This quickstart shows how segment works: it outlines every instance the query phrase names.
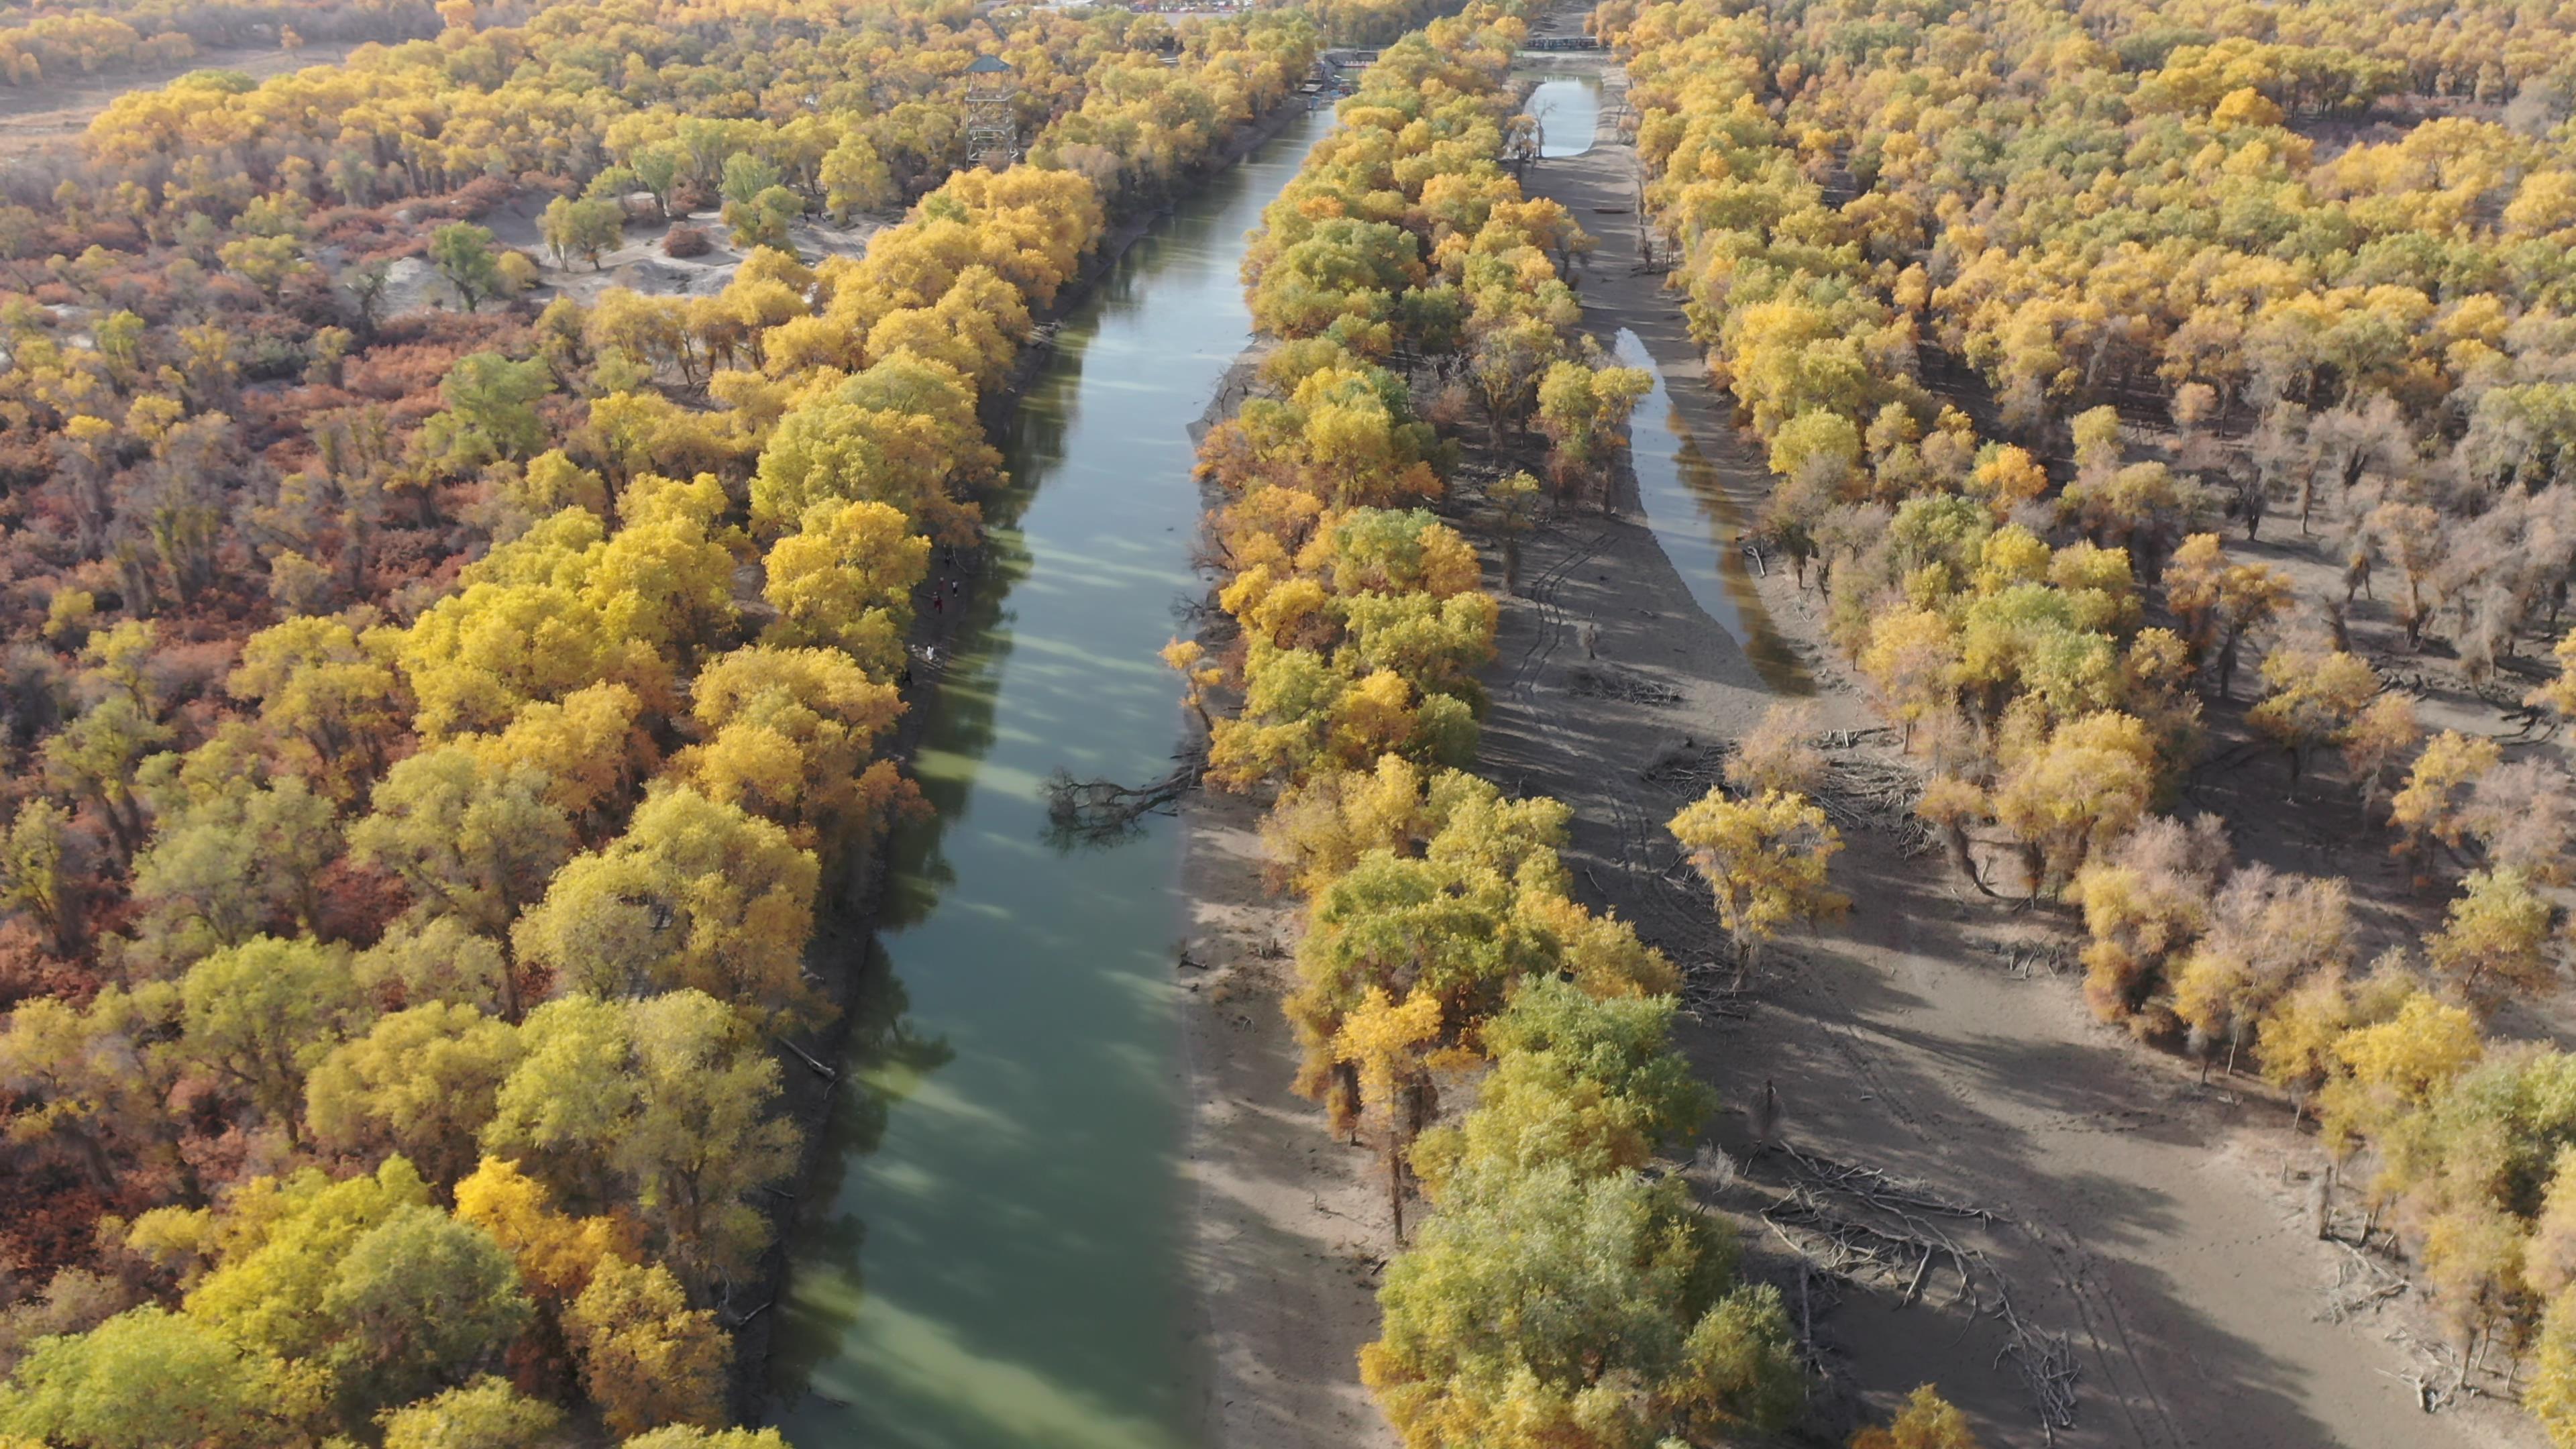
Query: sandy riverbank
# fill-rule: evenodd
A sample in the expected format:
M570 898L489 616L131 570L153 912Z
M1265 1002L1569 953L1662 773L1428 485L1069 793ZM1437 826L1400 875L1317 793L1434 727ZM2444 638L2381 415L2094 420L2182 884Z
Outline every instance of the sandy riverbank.
M1394 1244L1385 1200L1371 1172L1374 1155L1331 1138L1321 1108L1290 1090L1298 1053L1280 1003L1293 984L1297 903L1265 888L1260 803L1203 789L1188 796L1180 810L1182 899L1179 1033L1186 1118L1183 1209L1193 1334L1206 1346L1201 1399L1192 1421L1198 1441L1212 1449L1392 1449L1398 1440L1357 1378L1356 1354L1378 1331L1375 1286ZM1191 431L1194 441L1240 406L1269 343L1248 345Z
M2423 1322L2402 1304L2345 1313L2334 1300L2349 1265L2344 1250L2313 1237L2305 1199L2321 1157L2265 1097L2194 1077L2088 1018L2071 977L2009 970L1998 952L2056 930L1973 894L1937 856L1909 858L1890 835L1855 831L1835 871L1857 907L1845 926L1772 952L1739 1017L1710 1012L1680 1035L1701 1073L1738 1109L1775 1081L1786 1103L1784 1139L1814 1160L1891 1172L1994 1216L1949 1227L1971 1271L1940 1261L1918 1275L1856 1273L1859 1283L1811 1277L1755 1213L1816 1176L1779 1151L1757 1154L1739 1112L1721 1114L1706 1142L1743 1166L1740 1178L1701 1171L1703 1191L1745 1225L1752 1270L1781 1283L1826 1375L1816 1426L1833 1433L1927 1380L1961 1403L1989 1444L2446 1447L2538 1442L2519 1413L2487 1402L2429 1417L2418 1411L2410 1376L2428 1371ZM1684 961L1707 952L1706 904L1680 875L1660 823L1694 789L1660 785L1638 766L1733 733L1758 705L1731 641L1697 608L1673 603L1670 565L1627 544L1632 523L1570 518L1527 549L1522 596L1507 599L1485 768L1508 786L1556 795L1576 807L1574 863L1593 905L1617 909ZM1685 427L1739 505L1757 504L1768 478L1705 372L1661 277L1638 273L1632 151L1615 140L1610 104L1593 152L1539 163L1524 185L1571 207L1600 240L1581 276L1589 326L1635 332L1663 372L1674 414L1635 427ZM1818 677L1822 726L1853 729L1878 723L1822 646L1815 597L1776 573L1759 590L1777 626ZM1679 700L1647 707L1568 688L1578 625L1598 625L1603 666L1666 682ZM2017 1338L2026 1353L2073 1369L2073 1422L2047 1434L2012 1353Z
M1200 1442L1222 1449L1379 1449L1397 1441L1356 1375L1356 1351L1377 1334L1377 1277L1392 1246L1384 1198L1370 1173L1373 1155L1330 1138L1320 1108L1289 1091L1298 1053L1279 1003L1293 976L1294 906L1263 891L1259 805L1242 797L1201 794L1182 811L1191 959L1203 968L1184 967L1181 1030L1189 1097L1186 1162L1189 1271L1208 1359L1205 1396L1195 1424Z

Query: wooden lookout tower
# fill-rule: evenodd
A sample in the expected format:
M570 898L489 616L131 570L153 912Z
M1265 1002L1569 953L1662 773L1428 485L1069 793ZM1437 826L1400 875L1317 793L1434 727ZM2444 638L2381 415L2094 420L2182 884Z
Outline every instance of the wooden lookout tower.
M1019 155L1015 109L1020 94L1014 69L997 57L984 54L970 64L966 72L965 114L967 147L971 161L996 172L1007 168Z

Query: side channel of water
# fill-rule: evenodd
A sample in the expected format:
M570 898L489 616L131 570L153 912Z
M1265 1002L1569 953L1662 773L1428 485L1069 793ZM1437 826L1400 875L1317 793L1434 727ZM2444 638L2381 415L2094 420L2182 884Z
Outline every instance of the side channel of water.
M1804 696L1816 692L1805 667L1771 621L1742 541L1753 525L1743 509L1727 493L1688 419L1670 397L1663 371L1634 332L1621 329L1611 353L1619 365L1647 370L1655 381L1635 409L1630 424L1630 458L1637 482L1640 506L1657 541L1703 610L1737 641L1764 680L1781 695Z
M1175 989L1177 834L1160 820L1119 846L1065 849L1049 843L1042 784L1052 770L1138 782L1163 774L1181 727L1175 683L1154 656L1176 629L1174 601L1199 589L1188 559L1199 515L1187 421L1198 416L1250 333L1238 272L1247 233L1333 120L1325 110L1295 123L1155 226L1059 327L1057 351L1022 400L1004 450L1013 485L988 505L992 562L927 718L916 770L937 818L897 836L893 878L834 1114L829 1162L800 1233L772 1369L776 1421L801 1449L1183 1449L1200 1356L1185 1339Z
M1687 417L1670 396L1662 370L1635 333L1622 328L1610 349L1617 364L1647 370L1655 381L1635 410L1630 427L1631 461L1638 482L1638 503L1661 547L1703 610L1737 641L1766 682L1782 695L1812 695L1815 685L1770 619L1741 541L1752 525L1743 508L1727 493ZM1524 104L1542 125L1542 157L1552 159L1581 155L1593 146L1603 94L1596 75L1542 78Z
M1539 121L1542 158L1559 158L1581 154L1593 145L1598 125L1601 87L1597 78L1588 75L1541 78L1523 104L1525 112Z

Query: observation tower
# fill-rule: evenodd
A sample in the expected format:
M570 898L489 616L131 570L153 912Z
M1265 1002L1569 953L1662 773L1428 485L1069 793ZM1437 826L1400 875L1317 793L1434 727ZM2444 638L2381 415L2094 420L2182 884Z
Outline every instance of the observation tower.
M996 172L1007 168L1019 155L1015 107L1020 94L1014 69L996 56L979 56L966 70L965 119L969 160Z

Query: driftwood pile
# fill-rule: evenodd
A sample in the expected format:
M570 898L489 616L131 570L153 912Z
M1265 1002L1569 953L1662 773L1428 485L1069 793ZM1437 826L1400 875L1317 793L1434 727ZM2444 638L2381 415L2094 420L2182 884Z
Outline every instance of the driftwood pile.
M1740 967L1729 969L1713 959L1686 963L1683 967L1679 999L1682 1011L1698 1018L1749 1019L1754 1002L1746 981L1746 974Z
M1872 729L1834 731L1810 737L1808 743L1827 757L1827 771L1810 795L1838 831L1879 833L1894 839L1908 859L1940 848L1934 828L1915 812L1923 790L1922 777L1907 762L1870 748L1893 739L1892 730ZM1639 777L1681 799L1695 799L1724 784L1724 767L1736 748L1732 742L1686 740L1648 764Z
M1893 737L1890 730L1837 731L1811 741L1830 758L1829 774L1815 793L1815 800L1839 831L1871 831L1894 839L1907 859L1937 851L1940 843L1934 828L1915 811L1924 791L1922 777L1911 765L1882 753L1859 753L1875 737Z
M1594 697L1650 706L1668 706L1682 703L1686 696L1677 688L1629 671L1595 665L1575 668L1570 679L1570 693L1580 697Z
M1959 1241L1967 1226L1992 1227L2005 1221L2000 1214L1874 1167L1825 1159L1779 1144L1794 1179L1786 1193L1761 1212L1768 1225L1802 1260L1826 1277L1858 1285L1874 1282L1901 1289L1901 1303L1910 1305L1939 1283L1953 1282L1953 1304L2000 1321L2005 1333L1997 1364L2009 1359L2030 1393L2047 1442L2075 1423L2077 1366L2070 1337L2033 1328L2016 1309L2008 1282L1982 1247Z
M2081 962L2073 943L2062 940L2040 940L2036 941L1998 941L1986 943L1983 949L1998 958L2006 970L2024 979L2033 978L2043 969L2052 977L2063 975L2078 968Z

